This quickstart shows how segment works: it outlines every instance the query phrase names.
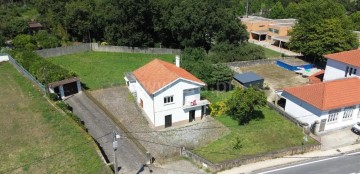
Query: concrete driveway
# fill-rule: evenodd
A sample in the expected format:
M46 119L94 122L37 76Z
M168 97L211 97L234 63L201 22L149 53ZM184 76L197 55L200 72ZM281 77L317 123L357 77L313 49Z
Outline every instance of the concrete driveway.
M322 150L334 149L337 148L341 147L355 144L359 143L360 138L359 137L359 136L355 134L350 130L352 128L350 127L334 131L321 136Z
M97 105L96 105L83 93L79 93L65 100L66 104L67 103L73 108L73 112L85 123L85 127L89 129L88 130L90 135L95 138L100 137L115 130L121 134L124 132L118 128ZM119 142L119 147L117 151L118 163L121 168L120 173L131 173L140 169L145 161L145 156L137 147L132 141L126 138L121 138ZM113 162L112 136L112 133L106 136L97 140L101 147L102 147L110 162Z

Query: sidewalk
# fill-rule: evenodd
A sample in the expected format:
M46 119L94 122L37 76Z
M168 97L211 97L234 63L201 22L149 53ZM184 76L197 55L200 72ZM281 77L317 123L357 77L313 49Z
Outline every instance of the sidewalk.
M263 47L266 48L270 49L277 52L282 53L288 56L301 56L301 54L299 53L293 52L289 50L282 48L278 48L280 47L272 45L269 43L264 41L250 40L249 41L249 42Z
M285 165L298 162L305 161L315 157L317 158L340 155L344 153L353 151L360 150L360 144L356 144L359 137L350 131L350 128L346 128L344 129L335 131L321 136L322 145L322 149L318 151L315 151L304 154L289 156L287 156L280 158L269 160L254 163L237 167L224 171L218 173L221 174L236 174L243 173L247 174L262 169L274 167L281 165Z

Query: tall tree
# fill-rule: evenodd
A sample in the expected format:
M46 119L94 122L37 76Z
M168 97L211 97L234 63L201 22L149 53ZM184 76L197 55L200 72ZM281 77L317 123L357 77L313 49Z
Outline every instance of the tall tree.
M284 8L281 2L279 0L270 10L267 16L272 19L279 19L284 18L286 17L286 13Z
M298 22L290 33L291 37L289 47L293 50L315 59L322 58L322 55L326 54L354 49L358 47L358 42L355 35L351 32L351 26L348 17L346 16L344 7L333 0L316 0L314 1L306 1L299 4L299 9L301 12L298 18Z
M153 14L152 9L149 0L105 0L103 4L104 8L102 13L104 18L104 22L105 32L104 30L105 39L112 44L143 47L144 46L154 46L154 37Z
M355 30L360 31L360 11L358 11L350 15L350 17L352 21L353 25L353 30Z

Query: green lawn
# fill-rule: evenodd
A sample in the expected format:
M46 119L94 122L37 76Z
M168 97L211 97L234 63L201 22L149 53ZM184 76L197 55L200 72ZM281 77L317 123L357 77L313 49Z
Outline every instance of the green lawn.
M277 58L281 57L281 53L277 52L267 48L264 48L265 52L265 57L268 58Z
M158 58L165 61L172 62L175 56L173 55L165 55L133 53L122 53L100 52L84 52L70 55L66 55L52 58L48 59L52 62L77 73L81 80L81 82L85 84L87 88L92 90L117 85L121 85L125 83L124 78L124 73L127 72L133 71L154 59L154 58Z
M263 107L260 111L264 116L264 118L259 120L254 120L246 125L239 125L230 117L225 115L215 118L229 128L231 133L206 146L195 149L194 152L211 161L216 163L224 161L243 157L246 155L251 155L273 151L295 146L300 146L302 141L303 136L302 129L298 127L291 122L281 116L275 111L267 107ZM221 98L225 98L230 95L227 93L219 93L215 95L206 95L211 97L207 98L212 102ZM234 149L237 136L242 140L242 148L238 149ZM309 143L316 143L313 139L309 138Z
M0 173L104 173L108 170L98 155L95 149L95 145L90 136L83 131L67 116L59 112L47 102L44 96L9 63L0 63L0 128L1 126L0 147Z

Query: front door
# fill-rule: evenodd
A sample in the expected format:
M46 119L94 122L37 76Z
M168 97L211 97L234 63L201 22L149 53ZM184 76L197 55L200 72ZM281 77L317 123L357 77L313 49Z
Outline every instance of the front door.
M189 110L189 122L191 122L195 120L195 110L191 110L190 112Z
M172 125L172 115L166 115L165 118L165 128L173 126Z

